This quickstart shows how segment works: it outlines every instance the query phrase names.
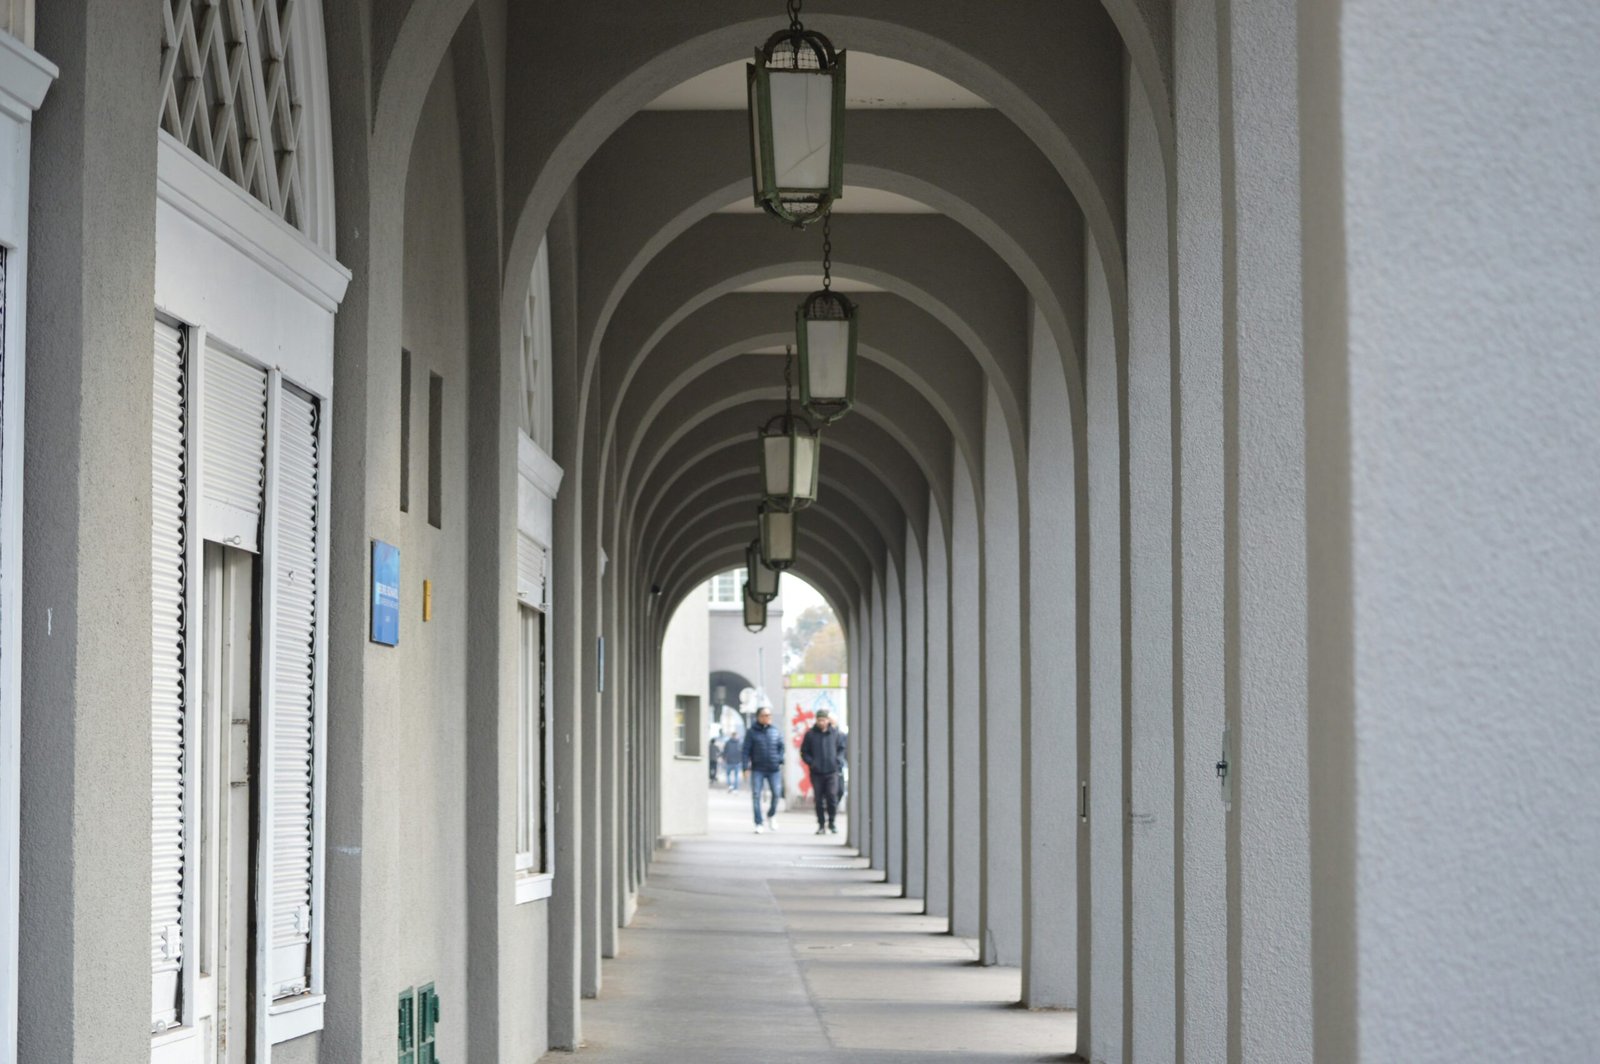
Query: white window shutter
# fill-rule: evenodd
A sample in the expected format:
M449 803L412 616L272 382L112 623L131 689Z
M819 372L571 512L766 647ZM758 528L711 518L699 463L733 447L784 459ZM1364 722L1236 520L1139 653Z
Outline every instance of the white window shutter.
M155 327L152 456L152 852L151 960L153 981L152 1026L159 1030L178 1023L184 942L183 879L186 853L185 810L185 618L188 579L185 536L187 467L185 446L187 409L183 331L158 321Z
M202 538L258 553L265 474L267 396L267 372L228 353L209 346L204 353L200 377L200 453L204 471L201 483L200 517Z
M518 551L517 596L522 603L542 610L546 605L547 550L526 534L519 533Z
M317 751L315 747L320 671L317 666L320 580L322 566L319 510L322 484L320 412L317 402L286 383L276 389L272 436L268 536L264 555L268 642L263 669L267 715L262 821L266 826L258 853L260 880L258 926L269 929L260 942L267 979L260 983L264 1006L313 991L314 917L321 902L321 885L316 883Z

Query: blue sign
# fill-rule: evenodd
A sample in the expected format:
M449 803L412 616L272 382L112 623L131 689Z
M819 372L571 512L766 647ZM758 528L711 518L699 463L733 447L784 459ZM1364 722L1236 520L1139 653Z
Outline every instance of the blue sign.
M371 612L371 639L374 643L397 647L399 640L400 613L400 555L399 548L379 540L372 540Z

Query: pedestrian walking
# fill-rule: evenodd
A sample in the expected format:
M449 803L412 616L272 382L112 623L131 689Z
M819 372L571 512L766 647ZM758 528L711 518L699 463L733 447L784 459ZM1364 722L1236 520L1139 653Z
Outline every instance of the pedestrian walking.
M737 734L729 734L724 740L722 750L722 763L726 779L727 793L736 793L739 789L743 756L743 743Z
M758 709L757 722L748 729L744 738L744 751L743 762L750 774L755 831L759 834L766 830L778 830L775 819L781 786L781 779L785 753L784 737L780 730L772 725L770 706ZM763 784L770 790L770 803L764 823L761 805Z
M722 761L725 744L725 739L720 735L713 735L708 746L708 785L716 785L722 769Z
M807 732L802 742L800 757L809 768L818 826L816 834L837 833L835 822L839 803L841 774L846 761L847 741L843 732L835 727L828 709L822 708L817 711L815 724Z

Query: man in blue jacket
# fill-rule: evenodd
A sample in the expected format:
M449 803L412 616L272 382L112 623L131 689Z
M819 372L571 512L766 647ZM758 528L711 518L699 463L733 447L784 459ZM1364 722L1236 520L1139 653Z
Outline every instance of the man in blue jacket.
M750 776L755 828L755 833L776 829L775 815L777 811L785 752L785 742L781 731L772 725L770 707L762 707L758 710L756 723L747 730L744 742L744 762ZM763 783L770 789L770 803L764 824L761 803Z
M829 709L819 708L816 714L816 722L803 739L800 752L801 759L809 767L818 823L817 834L827 832L838 833L834 823L838 807L841 779L840 775L846 759L846 740L844 734L834 727Z

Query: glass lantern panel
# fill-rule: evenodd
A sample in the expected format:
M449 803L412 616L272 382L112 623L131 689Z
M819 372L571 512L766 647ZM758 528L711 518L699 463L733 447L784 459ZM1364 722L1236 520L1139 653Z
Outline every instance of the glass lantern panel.
M788 563L793 561L795 552L795 520L793 514L777 511L770 511L762 515L761 523L763 556L771 562Z
M806 320L805 325L807 332L807 363L809 396L813 399L842 399L846 397L848 385L848 368L849 322L841 320Z
M765 597L775 596L778 587L780 574L769 568L757 559L751 571L752 582L756 594Z
M785 496L790 492L789 436L780 434L763 437L763 462L765 481L765 494L770 497Z
M744 597L743 613L745 626L754 627L764 627L767 621L767 604L749 595L747 587Z
M829 189L831 182L831 159L833 104L833 78L827 74L771 71L769 76L775 185L782 189Z
M813 436L795 436L795 463L794 467L795 495L800 498L815 499L818 468L818 438Z

